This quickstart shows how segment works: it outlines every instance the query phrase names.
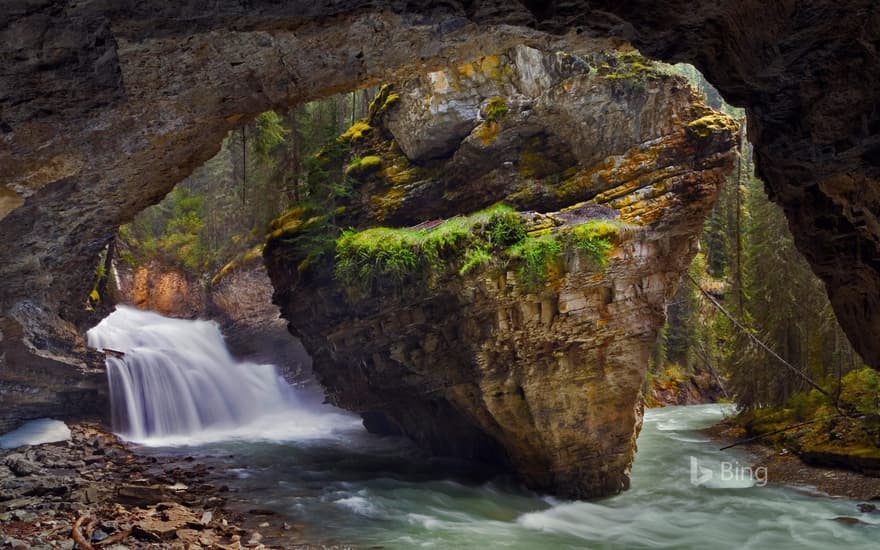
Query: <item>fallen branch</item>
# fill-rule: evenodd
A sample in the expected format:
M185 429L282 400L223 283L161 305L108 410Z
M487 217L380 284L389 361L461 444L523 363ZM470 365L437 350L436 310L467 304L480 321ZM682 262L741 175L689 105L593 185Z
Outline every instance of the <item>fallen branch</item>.
M821 420L825 420L827 418L820 418L807 421L788 426L784 428L760 434L734 443L723 447L719 449L721 451L729 449L737 446L755 441L765 437L780 433L817 422Z
M833 396L821 387L799 369L792 365L780 356L744 326L731 314L707 291L687 272L686 276L690 281L714 306L754 343L783 365L789 369L813 388L825 396L833 403L835 402Z
M72 531L72 537L76 545L77 545L83 550L95 550L93 546L84 538L80 532L80 528L83 522L88 517L84 516L79 516L76 520L73 526Z

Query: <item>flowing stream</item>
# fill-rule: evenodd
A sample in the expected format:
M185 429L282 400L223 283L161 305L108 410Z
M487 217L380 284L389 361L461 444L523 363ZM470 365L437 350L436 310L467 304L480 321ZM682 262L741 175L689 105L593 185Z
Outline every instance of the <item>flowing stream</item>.
M879 548L880 515L859 514L856 501L828 498L808 489L773 485L773 471L748 470L749 456L733 451L722 451L698 431L722 419L730 406L708 405L648 410L640 439L629 492L590 502L563 501L526 491L510 479L491 476L458 463L428 458L404 440L365 434L357 418L328 407L303 406L271 367L236 363L230 358L214 323L171 320L122 307L90 334L90 343L126 352L125 359L110 359L114 406L126 410L130 438L150 446L142 452L195 456L214 465L220 479L255 508L270 509L289 522L303 525L305 541L399 548L543 549L548 548L636 549L781 549ZM161 420L165 406L186 412L182 418ZM858 517L864 524L847 526L835 517ZM183 372L156 374L147 371L175 368ZM199 402L230 398L230 405ZM169 359L169 365L154 358L157 354ZM210 415L219 408L219 421ZM199 358L202 349L211 358Z

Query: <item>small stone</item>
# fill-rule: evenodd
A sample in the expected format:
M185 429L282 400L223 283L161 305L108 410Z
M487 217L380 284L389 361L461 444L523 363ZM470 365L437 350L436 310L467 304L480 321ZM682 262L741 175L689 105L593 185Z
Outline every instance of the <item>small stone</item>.
M859 511L863 513L875 513L878 511L878 507L876 505L868 503L862 503L858 505Z
M210 511L205 511L202 515L200 521L201 525L206 525L210 523L214 514Z
M14 518L18 521L30 523L34 521L38 517L35 513L24 510L17 510L12 513Z
M833 521L847 525L853 525L866 524L863 522L857 518L851 517L841 516L833 518Z
M263 522L259 524L258 527L262 528L269 527L270 525L270 523L268 522Z

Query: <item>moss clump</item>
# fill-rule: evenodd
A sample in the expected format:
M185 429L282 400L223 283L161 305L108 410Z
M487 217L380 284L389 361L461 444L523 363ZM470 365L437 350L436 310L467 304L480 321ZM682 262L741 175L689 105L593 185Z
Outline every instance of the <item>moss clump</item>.
M523 217L509 207L498 205L471 215L452 218L432 229L394 228L381 227L360 231L346 231L336 242L336 279L350 289L352 295L369 294L377 290L398 289L410 284L433 286L444 277L455 274L465 275L490 266L514 269L520 282L531 290L563 271L563 255L568 249L584 253L600 267L605 267L614 240L620 236L620 226L603 220L593 220L570 228L539 234L529 233Z
M506 115L509 111L505 98L501 96L496 96L489 99L483 110L483 114L486 121L498 121Z
M226 264L211 278L211 285L216 285L224 278L235 270L252 265L261 260L265 244L260 244L242 253Z
M480 126L476 129L476 134L483 145L488 145L494 142L500 129L500 122L509 111L505 98L501 96L491 97L481 111L484 119Z
M345 173L350 176L358 178L363 178L381 169L382 165L382 158L375 155L368 155L363 157L354 157L346 168Z
M619 239L624 226L618 222L606 220L595 220L574 227L572 231L577 248L588 255L601 268L606 267L610 253L614 246L613 242Z
M500 249L525 236L525 224L520 215L508 207L498 205L468 216L452 218L432 229L393 228L381 227L358 231L345 231L336 242L336 279L351 289L361 292L384 288L400 288L406 282L419 280L432 285L441 277L452 271L470 271L482 262L491 251Z
M720 133L736 134L738 131L738 124L730 117L721 113L716 112L703 116L690 122L687 127L692 134L702 139L706 139Z
M400 97L398 93L392 91L392 85L386 84L381 86L379 90L369 104L368 109L368 117L367 122L372 124L376 118L384 113L391 107L399 101Z
M366 119L356 122L341 135L337 139L340 143L347 144L360 141L369 135L373 130L373 128Z
M764 440L772 445L789 449L797 453L818 453L841 458L840 463L858 464L857 460L850 461L846 458L880 458L880 373L868 367L848 372L840 381L839 401L835 403L817 390L792 394L785 407L769 407L744 411L734 419L735 424L743 428L747 436L765 435ZM836 393L832 388L828 388L830 396Z
M495 121L485 121L476 129L476 134L483 145L489 145L494 142L500 129L500 124Z
M339 234L339 229L335 224L332 216L326 205L304 204L291 209L270 224L270 231L265 241L270 244L274 242L283 244L285 260L296 265L298 272L304 272L320 260L331 258L336 238Z
M511 248L508 254L510 258L520 263L517 275L521 283L530 288L535 288L546 280L551 272L559 271L563 250L563 244L555 234L544 234L539 236L530 236Z

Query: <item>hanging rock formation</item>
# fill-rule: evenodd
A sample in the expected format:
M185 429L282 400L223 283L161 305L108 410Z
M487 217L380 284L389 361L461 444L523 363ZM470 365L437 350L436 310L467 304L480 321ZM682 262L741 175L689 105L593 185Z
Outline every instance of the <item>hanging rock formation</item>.
M880 226L876 218L880 208L880 111L876 92L880 87L880 6L872 0L735 1L602 0L551 2L345 0L341 1L278 2L270 0L200 2L8 0L0 14L0 167L0 328L0 381L43 364L28 357L49 357L74 373L83 362L67 355L80 345L69 340L94 319L84 309L98 255L117 227L160 198L215 151L226 132L262 110L295 104L359 85L411 76L419 70L447 66L520 43L571 51L592 39L629 40L652 58L695 63L731 102L747 107L758 167L773 199L784 207L798 246L825 283L842 326L867 363L880 369Z
M533 487L570 497L593 497L625 490L642 416L642 393L650 350L665 319L665 306L696 251L702 223L735 156L737 123L701 104L683 78L668 74L634 52L595 53L581 56L518 47L453 69L424 75L398 88L383 88L372 104L371 113L318 155L320 174L348 174L340 180L311 183L351 187L325 208L298 207L278 219L264 254L282 312L313 357L315 372L333 403L361 413L370 431L407 435L432 452L511 466ZM339 227L370 228L380 224L415 229L373 229L332 240ZM496 209L472 214L499 201L524 213Z

